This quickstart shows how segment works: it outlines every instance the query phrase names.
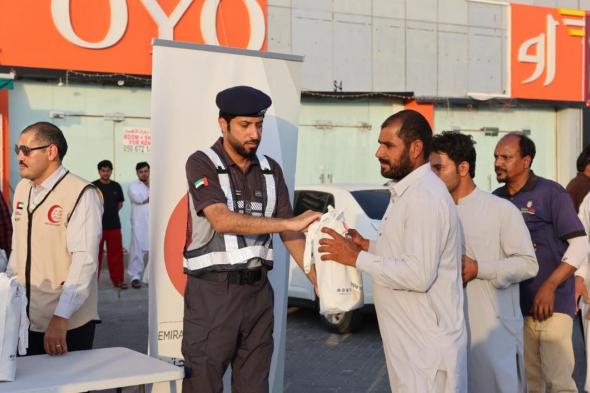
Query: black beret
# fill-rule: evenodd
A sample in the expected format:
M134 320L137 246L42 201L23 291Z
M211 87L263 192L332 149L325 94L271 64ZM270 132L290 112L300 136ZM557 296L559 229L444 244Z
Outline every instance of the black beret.
M216 97L216 103L221 113L219 114L237 116L264 116L266 110L272 103L271 98L263 92L257 89L247 86L236 86L220 91Z

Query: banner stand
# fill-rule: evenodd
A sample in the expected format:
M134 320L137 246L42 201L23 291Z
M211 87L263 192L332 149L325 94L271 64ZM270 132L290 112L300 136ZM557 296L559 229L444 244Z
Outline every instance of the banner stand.
M183 43L175 41L155 40L153 44L152 98L151 104L153 157L151 171L150 224L149 354L178 365L183 365L181 351L184 287L186 278L182 270L182 252L185 242L188 204L185 165L187 159L194 151L210 147L221 135L218 124L218 109L215 104L215 96L220 90L237 85L249 85L265 92L274 100L264 119L262 142L258 151L273 158L281 165L288 188L293 195L297 142L297 129L300 100L299 76L302 57L265 52ZM269 276L275 295L274 350L270 373L270 392L282 392L284 367L289 257L278 235L274 235L274 267ZM226 375L225 391L230 392L229 380ZM169 391L168 387L156 387L154 391Z

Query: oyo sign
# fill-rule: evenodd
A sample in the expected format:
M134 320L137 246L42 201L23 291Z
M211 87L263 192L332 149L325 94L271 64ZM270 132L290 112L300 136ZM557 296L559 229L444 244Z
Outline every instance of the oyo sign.
M88 0L0 0L1 7L0 24L0 65L140 74L151 74L151 40L155 38L266 51L266 29L267 9L266 0Z
M517 98L543 99L554 100L583 101L583 86L585 18L585 12L580 10L561 9L511 4L511 96Z

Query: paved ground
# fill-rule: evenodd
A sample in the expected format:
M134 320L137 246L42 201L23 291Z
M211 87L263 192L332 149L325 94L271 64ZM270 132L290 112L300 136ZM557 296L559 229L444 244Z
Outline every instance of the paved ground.
M327 332L321 324L319 317L311 310L291 308L288 315L285 380L284 389L285 393L389 393L389 388L384 356L376 320L373 315L368 315L361 331L350 335L338 335ZM108 281L108 273L104 270L100 280L99 303L99 311L103 321L97 328L95 347L103 347L122 346L146 353L148 328L147 321L147 288L120 291L113 289ZM577 365L575 375L579 388L583 386L585 375L585 360L579 327L576 323L574 334ZM125 389L124 393L132 393L135 389Z
M390 391L381 340L379 334L376 320L373 315L369 315L362 329L354 334L340 335L328 333L323 327L317 314L311 310L303 309L291 309L288 318L285 381L284 389L285 393L322 393L326 392L351 393L385 393Z

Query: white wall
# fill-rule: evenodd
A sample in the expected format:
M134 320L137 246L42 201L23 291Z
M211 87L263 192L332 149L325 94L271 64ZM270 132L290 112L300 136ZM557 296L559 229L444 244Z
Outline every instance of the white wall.
M390 115L404 108L399 101L381 99L347 100L322 100L305 98L300 112L299 133L299 143L296 177L296 185L327 183L365 183L380 184L387 180L381 177L378 163L374 155L381 123ZM475 180L482 189L491 191L500 186L495 179L493 152L497 142L507 131L531 130L530 136L536 144L537 154L532 168L538 175L556 180L558 175L558 160L570 169L575 163L579 145L570 143L574 135L580 135L580 126L574 127L572 120L579 119L580 111L576 109L569 110L567 118L570 122L561 121L558 128L557 112L552 108L522 108L470 109L466 107L437 105L435 109L434 132L457 129L473 136L476 142L477 159ZM501 132L496 136L487 136L479 130L484 127L498 127ZM558 179L563 183L569 181L571 172L563 169L563 175ZM562 145L558 150L558 139Z
M295 185L327 183L361 183L382 184L387 180L381 177L378 161L374 156L381 124L387 117L404 108L399 101L375 99L366 99L357 101L304 99L300 110L299 127L298 156Z
M435 112L435 128L437 132L459 128L462 132L473 136L476 143L476 150L477 154L475 183L482 189L491 191L502 185L497 183L494 170L494 149L499 139L508 131L519 131L528 128L531 132L530 137L535 143L537 152L532 167L536 174L550 179L555 180L557 175L557 159L556 140L557 136L556 113L553 108L487 109L470 109L466 108L437 106ZM479 130L483 127L499 127L500 133L496 136L487 136ZM572 158L564 157L565 161Z

